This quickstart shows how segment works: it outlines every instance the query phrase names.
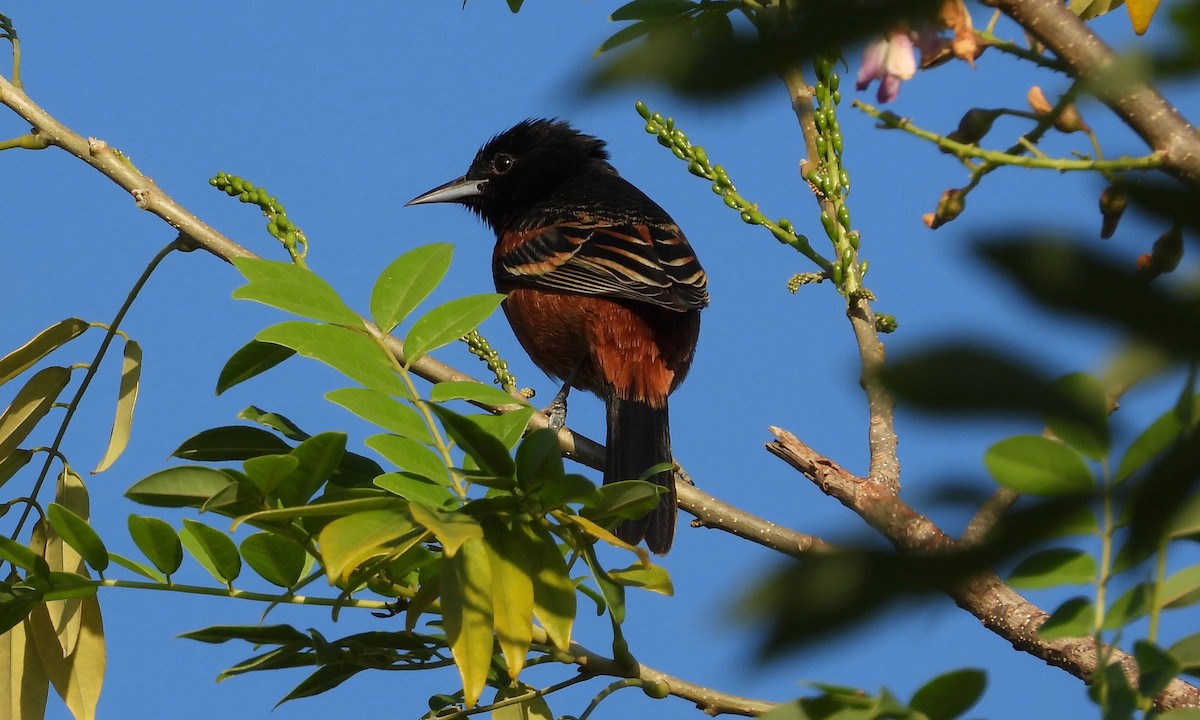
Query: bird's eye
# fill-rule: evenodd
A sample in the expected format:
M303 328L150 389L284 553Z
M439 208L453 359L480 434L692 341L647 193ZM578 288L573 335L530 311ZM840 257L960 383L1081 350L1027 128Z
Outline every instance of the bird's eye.
M507 154L499 154L492 160L492 170L497 174L503 174L510 170L516 160L512 156Z

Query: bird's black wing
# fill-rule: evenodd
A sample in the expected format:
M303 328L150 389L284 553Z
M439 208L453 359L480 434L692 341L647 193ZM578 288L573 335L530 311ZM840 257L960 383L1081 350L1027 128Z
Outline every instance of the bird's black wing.
M508 233L500 239L493 267L497 279L550 289L650 303L677 311L698 310L708 305L707 277L682 232L672 224L603 224L560 223L539 228Z

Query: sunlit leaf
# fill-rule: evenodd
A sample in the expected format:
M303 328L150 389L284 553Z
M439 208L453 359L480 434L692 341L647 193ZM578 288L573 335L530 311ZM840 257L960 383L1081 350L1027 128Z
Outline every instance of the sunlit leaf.
M523 669L532 639L532 629L534 606L534 585L527 566L528 560L524 552L523 529L511 527L490 517L483 522L485 544L492 580L491 589L493 614L497 639L508 670L509 679L515 680Z
M0 385L6 383L32 366L58 348L86 331L90 324L80 318L67 318L43 330L22 346L10 352L0 359Z
M449 476L445 461L437 452L415 440L395 435L386 435L382 434L368 437L364 443L397 467L443 485L449 485Z
M1160 0L1126 0L1126 6L1128 11L1132 26L1137 35L1141 35L1145 33L1159 5Z
M451 491L443 485L432 482L421 475L406 473L388 473L377 478L373 481L375 485L398 496L425 506L446 509L450 506L455 497Z
M599 499L585 507L584 516L591 518L610 518L635 519L643 516L658 504L659 493L655 484L639 480L628 480L604 484L598 488Z
M498 688L493 703L499 703L510 698L525 696L520 702L494 708L491 713L491 720L554 720L554 714L550 709L544 696L539 693L534 693L534 688L522 683L516 683Z
M476 463L481 470L496 478L512 478L515 471L515 464L506 446L502 441L486 431L469 418L437 405L431 405L430 409L440 420L447 433Z
M443 626L449 646L463 682L464 703L469 709L477 703L486 681L491 662L493 645L492 584L490 565L484 541L481 534L466 540L454 555L447 553L442 558L441 589Z
M233 258L231 261L249 282L233 291L233 298L253 300L301 316L330 323L352 326L361 326L361 320L341 299L333 288L311 270L291 263L258 258Z
M1183 418L1179 407L1175 407L1161 415L1132 442L1119 463L1115 477L1117 482L1122 482L1171 447L1180 436L1185 427L1185 421L1190 424L1195 421L1195 418Z
M318 536L326 573L331 583L344 583L358 566L370 558L387 554L405 536L415 536L418 540L421 533L414 533L416 527L405 513L399 510L385 510L381 509L352 514L337 518L322 528Z
M445 381L435 384L430 390L429 399L434 402L446 402L452 400L466 400L490 406L527 405L527 401L510 395L499 388L484 384L477 381Z
M276 495L285 506L298 505L310 499L320 487L334 476L346 455L347 435L342 432L324 432L304 440L288 454L297 461L297 466L274 491Z
M170 524L158 518L133 515L128 517L128 528L132 538L139 549L159 571L168 576L174 573L179 567L182 561L182 546L178 536Z
M674 595L674 588L670 576L664 568L658 565L653 565L646 567L640 564L636 564L626 568L610 570L608 574L614 580L624 585L640 588L669 596Z
M0 458L6 457L22 443L37 424L50 410L58 396L70 380L71 369L51 365L34 374L16 394L10 404L0 415Z
M200 432L184 441L171 455L184 459L205 462L228 461L240 461L261 455L289 453L292 447L275 434L261 428L241 425L211 428Z
M108 567L109 559L107 549L99 536L85 519L81 518L65 506L52 502L47 507L47 516L56 533L69 545L92 567L101 573Z
M1008 438L997 442L985 453L984 462L994 479L1002 485L1018 492L1049 497L1059 497L1085 494L1094 490L1094 479L1082 458L1076 451L1062 444L1041 436L1027 435Z
M43 668L30 632L30 619L23 619L0 631L0 710L10 718L40 720L44 717L50 682Z
M1119 7L1126 1L1124 0L1070 0L1069 5L1070 10L1077 15L1086 20L1099 16Z
M525 555L525 569L532 575L534 598L534 615L545 629L553 646L564 650L569 646L576 609L576 593L563 556L550 532L543 525L523 523L513 528L520 531L511 537Z
M219 581L228 584L232 583L241 573L241 559L236 546L231 538L225 534L200 522L185 518L183 522L183 528L179 533L182 544L210 574Z
M289 440L300 442L307 439L311 436L302 430L298 425L286 417L277 413L266 411L252 405L245 408L238 413L237 418L253 422L273 430Z
M109 468L127 447L132 427L132 420L139 390L142 359L142 351L139 344L130 339L125 345L117 405L109 443L104 455L92 473L99 473Z
M288 321L271 326L257 333L256 339L290 347L303 356L318 360L364 386L389 395L405 395L408 390L393 370L390 357L383 348L365 333L338 326L295 321Z
M413 439L421 443L432 445L433 441L428 428L420 414L412 407L381 393L365 388L352 388L336 389L325 394L325 398L343 407L361 418L395 434Z
M216 386L216 393L219 395L232 387L274 367L295 354L295 350L281 345L252 340L233 354L220 371Z
M1158 591L1157 599L1161 606L1173 609L1191 606L1200 602L1200 565L1193 565L1184 568L1172 574L1163 582Z
M165 584L166 578L163 574L152 567L110 551L109 555L112 562L138 575L157 583Z
M13 540L4 535L0 535L0 560L5 560L16 566L38 575L49 575L50 569L44 558L23 544Z
M450 267L454 247L446 243L437 243L417 247L405 253L392 262L382 271L373 288L370 301L370 312L377 326L385 333L389 333L407 317L439 284Z
M501 294L491 293L458 298L447 302L431 310L414 322L404 339L404 351L407 363L411 364L424 355L456 340L475 328L496 310L504 298Z
M200 466L180 466L156 472L140 480L126 491L125 496L134 501L146 505L160 507L198 507L211 498L229 488L236 488L236 482L228 475L212 468Z
M258 490L262 497L268 497L281 482L292 474L299 467L299 459L290 455L264 455L244 460L243 467L245 474Z
M77 720L93 720L96 716L96 708L102 686L106 663L106 652L103 625L97 598L93 595L81 601L81 631L72 653L64 658L44 609L38 608L31 614L29 626L44 668L57 692Z
M302 575L306 561L307 554L303 546L290 538L265 532L261 532L245 537L239 548L240 554L249 566L264 579L282 588L292 588Z
M17 449L12 451L9 455L0 459L0 486L2 486L26 465L29 463L33 455L32 451L24 449Z
M434 534L442 546L447 557L455 555L466 541L473 539L482 539L483 531L477 520L462 512L452 512L442 511L415 503L410 503L409 510L414 521Z
M1183 673L1195 676L1200 676L1200 632L1184 637L1171 646L1168 651L1180 663Z

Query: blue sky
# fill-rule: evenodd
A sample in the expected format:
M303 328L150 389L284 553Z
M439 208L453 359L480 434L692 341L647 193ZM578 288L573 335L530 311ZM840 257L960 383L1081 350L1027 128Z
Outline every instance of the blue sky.
M837 541L872 541L860 520L763 450L771 424L784 427L855 472L866 471L865 406L857 382L857 359L840 298L827 284L788 294L787 278L812 267L760 229L746 226L643 129L634 100L673 117L769 216L786 215L816 243L823 235L797 168L803 145L783 87L774 81L724 103L698 103L653 86L624 87L591 97L578 90L594 49L618 27L606 20L616 3L532 1L516 16L500 0L334 5L308 2L234 4L33 2L14 0L2 6L21 32L26 92L69 127L121 148L173 198L257 253L282 256L256 213L208 187L207 179L223 169L271 189L312 241L309 263L361 311L378 272L403 250L431 241L457 244L453 272L434 299L490 291L490 232L466 212L450 206L402 208L406 199L463 173L481 142L525 117L561 117L608 141L616 167L676 217L709 273L711 297L692 374L671 401L675 453L703 489L774 521ZM934 233L920 222L944 189L966 182L957 161L897 132L882 132L846 103L841 113L852 183L851 210L872 268L866 282L902 328L886 340L895 355L936 340L964 336L995 342L1060 372L1100 369L1114 341L1099 328L1048 318L972 260L970 245L981 234L1028 228L1099 231L1096 179L1010 169L997 172L971 197L966 215ZM753 657L760 631L737 611L737 602L779 559L717 531L690 529L685 523L665 564L675 580L675 598L635 594L627 627L635 654L647 665L727 691L778 701L797 696L804 680L890 689L903 699L936 674L968 665L988 668L990 687L972 716L1054 718L1088 708L1080 682L1012 649L945 598L904 608L837 638L760 665ZM143 384L131 447L113 469L89 480L95 525L114 550L135 555L124 526L128 513L156 514L121 495L137 479L167 464L171 449L202 428L229 423L249 403L287 415L310 432L345 428L358 451L366 430L320 397L339 380L316 364L295 361L217 398L212 391L223 360L280 314L230 297L241 276L204 252L171 257L151 280L123 327L146 348ZM0 154L2 348L12 348L63 316L108 321L147 259L174 234L100 175L58 150ZM328 694L270 709L304 675L281 671L213 684L217 672L251 654L246 647L208 646L174 637L207 624L254 624L264 608L239 601L112 589L101 595L110 655L100 717L326 717L337 712L417 717L430 693L453 690L456 675L363 674ZM930 502L937 485L951 480L987 486L980 455L995 438L1040 428L1016 422L941 422L901 410L898 418L906 499L957 534L967 515ZM1030 83L1055 96L1065 85L990 52L974 71L956 64L906 83L893 109L934 130L949 131L969 107L1022 106ZM78 468L91 468L102 451L116 386L114 362L100 378L70 436L66 451ZM678 699L653 702L628 689L604 705L596 717L695 718L697 711ZM520 381L548 399L555 388L524 357L499 315L483 326ZM268 618L340 636L387 622L345 613L337 626L321 611L281 608ZM1160 382L1128 398L1117 420L1126 437L1176 388ZM1097 104L1081 108L1113 156L1145 150ZM1107 248L1131 261L1162 229L1129 216ZM594 438L604 435L600 402L576 394L568 424ZM579 640L603 651L606 624L583 621ZM439 357L475 374L483 367L456 347ZM857 49L844 76L844 94L874 102L873 92L852 93ZM556 714L583 712L587 696L552 702ZM1054 137L1046 151L1087 150L1080 139ZM1172 100L1194 118L1200 97L1175 91ZM994 143L1007 146L1021 126L1000 122ZM1124 13L1099 24L1126 42ZM0 113L0 136L15 136L27 128ZM208 576L193 564L179 579L204 583ZM185 513L164 513L177 527ZM48 717L68 717L54 703ZM62 360L84 362L90 350Z

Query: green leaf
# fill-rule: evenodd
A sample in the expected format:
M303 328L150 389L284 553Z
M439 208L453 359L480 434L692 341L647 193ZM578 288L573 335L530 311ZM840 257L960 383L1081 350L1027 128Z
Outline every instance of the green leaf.
M456 553L442 555L441 602L443 625L448 643L463 682L464 704L468 709L475 706L485 685L491 663L493 643L492 590L491 570L485 545L481 534L476 537L472 537L465 541Z
M177 637L212 644L220 644L233 640L242 640L254 645L307 645L312 641L309 636L289 625L212 626L184 633Z
M524 567L532 575L534 595L534 615L545 629L551 642L555 647L565 650L570 645L572 627L576 611L576 593L563 556L548 529L540 524L522 523L518 526L521 532L513 536L525 558Z
M525 568L526 558L523 552L524 543L520 528L511 528L495 518L486 518L483 522L485 545L492 579L491 594L496 636L507 667L509 679L514 681L524 667L532 639L534 600L533 580Z
M1081 550L1058 548L1039 552L1020 562L1009 577L1009 584L1017 588L1026 589L1054 587L1073 584L1087 584L1093 582L1096 576L1096 560L1089 554Z
M639 480L629 480L605 484L598 488L599 499L585 508L584 516L591 518L611 518L634 519L644 516L657 505L659 494L657 485Z
M118 565L136 574L155 582L165 584L166 580L165 576L153 568L137 561L132 560L114 552L109 552L110 559Z
M972 668L965 668L939 675L916 690L909 704L912 709L922 714L929 720L951 720L964 714L977 703L982 696L987 684L986 671Z
M275 496L286 506L300 505L310 499L323 484L333 477L346 455L345 449L347 440L346 434L342 432L325 432L308 438L295 447L288 455L296 461L296 468L283 478L282 482L274 488Z
M1163 535L1168 538L1184 538L1200 535L1200 494L1193 494L1185 500L1173 510L1165 526Z
M1122 482L1141 469L1172 446L1178 439L1185 428L1195 421L1195 418L1184 418L1180 407L1176 406L1159 417L1132 442L1119 463L1115 477L1117 483Z
M415 503L409 503L410 515L414 521L434 534L442 545L444 551L447 556L454 556L466 541L473 539L480 539L484 536L482 528L476 520L463 512L453 511L442 511Z
M246 475L258 490L262 498L269 497L277 486L293 473L299 467L299 459L290 455L265 455L245 460L242 465Z
M1094 489L1094 479L1079 453L1063 444L1041 436L1025 435L1008 438L993 445L985 454L984 462L994 479L1001 484L1017 492L1049 497L1058 497L1088 494Z
M400 256L386 267L380 275L373 288L370 301L370 311L376 325L385 333L391 333L439 284L450 267L454 247L446 242L417 247Z
M1150 610L1151 595L1149 585L1145 583L1139 583L1125 592L1112 603L1105 614L1102 628L1108 630L1114 630L1122 628L1139 618L1148 614Z
M585 476L573 473L563 475L561 480L544 485L536 492L536 496L543 510L552 510L569 503L581 503L586 507L599 501L600 496L596 485Z
M1159 589L1158 598L1161 607L1172 609L1176 609L1190 606L1200 602L1200 565L1192 565L1175 572L1164 581Z
M958 344L900 358L883 369L881 377L887 386L903 401L926 410L942 412L972 412L1043 413L1050 395L1048 382L1034 367L995 348Z
M285 416L273 412L265 411L255 406L251 405L239 412L237 417L266 427L288 439L296 442L300 442L309 438L309 434L305 432L297 425Z
M220 395L227 390L272 368L296 354L294 349L280 345L251 340L233 354L220 371L216 387L216 394Z
M33 451L22 449L17 449L12 451L9 455L0 459L0 486L2 486L26 465L29 463L33 455Z
M389 473L378 477L374 481L375 485L402 498L430 507L441 508L448 508L456 497L446 487L429 480L423 476L409 473Z
M325 398L334 403L340 405L361 418L395 434L406 437L427 445L434 443L428 428L420 414L412 407L381 393L365 388L343 388L326 393Z
M185 518L179 535L183 545L203 567L219 581L230 585L241 573L241 560L237 548L232 539L223 533L202 523Z
M26 596L15 599L4 598L0 603L0 658L4 659L3 675L0 675L0 706L6 709L12 718L42 720L45 716L48 695L49 681L37 652L35 643L30 636L28 614L34 607L34 601Z
M690 0L634 0L614 10L609 19L614 22L630 20L642 20L672 17L698 10L698 5Z
M5 560L34 574L44 576L49 574L50 568L42 557L26 546L3 535L0 535L0 559Z
M669 596L674 594L673 584L667 571L659 565L653 565L646 567L640 564L635 564L626 568L610 570L607 574L615 581L626 586L637 587Z
M184 441L172 454L174 457L202 462L241 461L262 455L288 453L293 448L276 435L261 428L246 426L224 426L205 430Z
M596 556L594 545L585 545L580 551L602 595L605 605L608 609L613 622L619 625L623 623L625 616L625 587L614 581L600 564Z
M44 668L53 685L74 718L81 720L94 720L106 664L106 657L103 625L97 598L92 594L81 600L79 610L81 619L80 632L73 652L64 658L44 605L35 608L30 617L29 627Z
M1195 633L1181 639L1169 648L1169 652L1180 664L1182 672L1194 676L1200 675L1200 633Z
M0 458L7 457L22 443L37 424L51 409L58 396L70 380L71 372L68 368L52 366L41 370L31 377L17 393L10 404L0 415Z
M159 571L168 577L179 568L182 561L182 547L178 536L170 524L158 518L133 515L128 517L128 527L130 535L139 549Z
M318 540L324 562L324 568L331 584L344 585L355 569L370 558L389 554L405 538L417 543L423 535L403 511L381 509L357 513L340 517L327 524L319 533Z
M1138 668L1138 694L1147 699L1154 699L1181 671L1181 663L1170 654L1152 642L1142 639L1134 643L1134 654Z
M133 415L139 390L142 359L142 350L136 341L130 340L125 343L118 399L109 443L104 455L91 474L97 474L109 468L124 451L128 444L131 431Z
M338 326L295 321L290 321L271 326L259 332L256 339L290 347L302 355L322 362L364 386L386 394L403 396L407 394L407 389L394 371L390 356L369 336L361 332Z
M1110 402L1104 389L1096 379L1084 373L1076 373L1061 378L1053 383L1053 388L1064 398L1068 398L1073 414L1069 416L1050 411L1044 418L1047 426L1059 439L1088 457L1100 461L1106 458L1111 447L1109 423Z
M526 407L498 415L478 414L465 416L489 434L499 439L507 449L513 449L524 434L530 419L536 411L533 407Z
M235 258L231 261L250 283L233 290L233 298L253 300L301 316L338 325L361 326L361 320L342 300L330 285L309 269L290 263L257 258Z
M1124 0L1070 0L1068 5L1070 10L1084 20L1090 19L1109 12L1119 7L1124 4Z
M405 337L404 348L406 362L409 366L426 354L456 340L475 328L496 310L504 298L501 294L492 293L465 297L452 300L433 309L415 321Z
M498 703L510 698L525 696L523 700L514 704L504 705L494 708L491 713L491 720L554 720L554 715L542 694L533 694L534 688L523 683L515 683L508 686L502 686L497 689L493 704Z
M515 472L518 484L528 493L538 494L540 490L560 483L565 476L562 458L562 452L556 432L547 428L531 431L521 442L517 450L515 460ZM555 507L542 505L548 509Z
M1089 599L1085 597L1076 597L1063 602L1038 629L1038 635L1045 640L1053 640L1076 637L1087 637L1092 633L1095 609Z
M320 694L336 687L354 675L367 668L357 664L348 662L333 662L321 666L302 681L277 703L276 707L285 702L299 698L310 697Z
M67 318L43 330L22 346L12 351L0 359L0 385L6 383L32 366L52 352L86 331L90 325L80 318Z
M126 497L144 505L160 507L198 507L221 492L231 488L236 488L237 483L228 475L218 470L201 466L181 466L158 471L140 480L125 492Z
M366 439L365 444L398 467L411 473L428 479L443 486L449 486L448 470L441 456L436 452L415 440L405 437L381 434Z
M47 517L55 532L69 545L93 568L102 573L109 565L108 551L99 536L86 520L59 503L51 502L46 509Z
M239 549L242 557L251 568L267 581L283 588L292 588L299 580L304 570L307 558L307 554L303 546L290 538L265 532L260 532L246 537L242 542Z
M471 380L473 381L445 381L435 384L430 391L430 400L434 402L447 402L453 400L465 400L493 407L500 407L514 405L529 405L526 401L508 394L501 389Z
M447 433L475 462L482 471L496 478L512 478L515 471L515 464L504 442L489 433L472 419L436 405L429 405L430 409L440 420Z

